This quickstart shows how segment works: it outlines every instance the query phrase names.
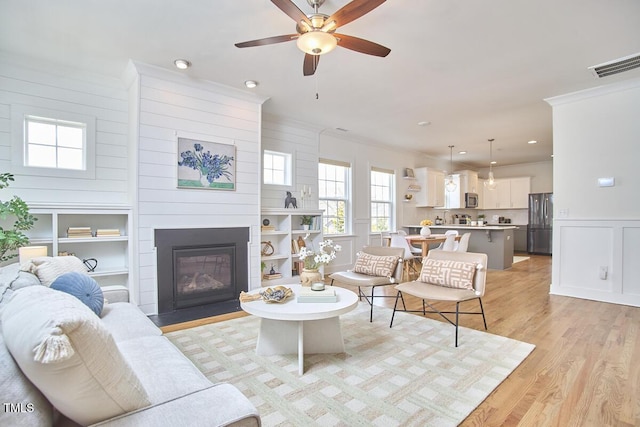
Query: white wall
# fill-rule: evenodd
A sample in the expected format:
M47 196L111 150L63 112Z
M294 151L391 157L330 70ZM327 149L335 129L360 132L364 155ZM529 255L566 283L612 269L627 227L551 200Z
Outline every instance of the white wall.
M640 111L640 79L636 79L554 98L547 100L553 107L554 137L554 254L551 293L631 305L640 306L639 266L640 252L640 213L638 161L640 157L640 121L637 116ZM598 177L615 177L615 187L600 188L597 183ZM600 278L600 267L605 267L608 272L606 277Z
M95 179L62 178L49 176L45 177L18 173L7 193L17 194L28 203L77 204L95 204L106 205L128 203L128 168L127 159L128 109L126 88L122 81L103 76L98 76L25 60L16 57L0 56L0 171L13 172L12 159L11 108L17 104L96 117L96 132Z
M284 202L287 191L291 191L293 196L297 199L298 208L317 209L318 205L317 193L318 175L318 135L322 128L297 121L287 120L272 116L264 115L262 125L262 148L292 155L293 171L292 186L266 185L262 184L262 195L261 200L262 208L284 208ZM300 193L303 185L311 186L312 192L310 197L303 201ZM261 182L262 180L262 170L257 170Z
M132 93L139 93L139 97L131 97L131 108L139 112L139 127L132 127L132 142L137 148L136 163L137 197L134 210L137 229L139 304L146 313L157 313L156 254L154 248L154 230L159 228L250 227L252 243L250 247L249 289L260 286L259 267L260 174L255 172L260 170L261 112L263 100L250 94L208 82L192 80L183 75L136 63L128 78ZM177 189L177 136L236 145L236 191Z

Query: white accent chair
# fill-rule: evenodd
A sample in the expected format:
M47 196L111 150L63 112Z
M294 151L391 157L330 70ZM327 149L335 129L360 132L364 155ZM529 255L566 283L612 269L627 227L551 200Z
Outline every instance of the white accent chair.
M390 277L366 275L349 270L341 272L336 272L329 275L332 287L335 280L343 285L357 287L359 299L364 299L370 306L370 321L372 323L374 298L386 298L393 297L393 295L375 295L375 288L381 286L395 285L402 281L403 271L403 262L404 252L401 248L387 247L365 246L361 252L376 256L394 256L398 258L398 262L395 269L394 274ZM371 287L371 294L367 295L362 291L361 287Z
M458 346L459 314L481 314L483 319L485 331L488 328L481 299L485 294L487 255L483 253L441 251L430 251L423 261L432 260L454 261L452 269L456 267L454 262L475 264L475 270L472 281L472 289L452 287L420 281L420 276L414 281L399 284L394 288L398 291L390 324L391 329L396 311L402 311L416 313L434 313L438 314L455 327L455 346ZM408 310L405 303L404 295L409 295L422 300L422 310ZM476 299L479 301L480 311L476 312L460 311L460 303ZM435 308L426 300L456 303L455 311L443 311ZM445 314L455 314L455 320L450 319ZM398 301L402 301L402 310L398 306ZM427 305L432 310L425 310ZM456 276L449 271L451 277Z

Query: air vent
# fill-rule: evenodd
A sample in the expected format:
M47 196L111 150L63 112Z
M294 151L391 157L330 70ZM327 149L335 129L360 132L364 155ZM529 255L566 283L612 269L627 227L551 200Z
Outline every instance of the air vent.
M632 69L640 67L640 53L638 53L601 64L589 67L588 67L594 75L595 77L600 78L628 71Z

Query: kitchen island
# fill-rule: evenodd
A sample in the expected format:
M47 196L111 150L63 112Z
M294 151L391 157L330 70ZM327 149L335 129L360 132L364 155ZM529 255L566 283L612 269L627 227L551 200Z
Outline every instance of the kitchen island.
M466 225L449 224L445 225L439 225L429 226L432 232L440 234L444 233L448 230L456 230L460 234L470 232L471 236L469 241L468 252L486 253L488 257L488 268L502 270L511 268L513 260L514 250L514 232L518 227L509 225L491 226L476 226ZM402 227L410 234L419 234L421 226L417 225L407 225Z

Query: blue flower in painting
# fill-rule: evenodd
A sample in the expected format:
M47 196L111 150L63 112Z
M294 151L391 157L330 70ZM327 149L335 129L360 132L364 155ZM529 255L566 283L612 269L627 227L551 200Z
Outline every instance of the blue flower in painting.
M228 170L234 160L233 156L214 154L213 155L208 151L204 152L204 148L200 143L195 143L194 146L195 151L188 150L180 153L181 160L178 163L179 166L185 166L200 172L201 176L205 176L208 182L211 183L219 178L224 177L231 182L231 174Z

